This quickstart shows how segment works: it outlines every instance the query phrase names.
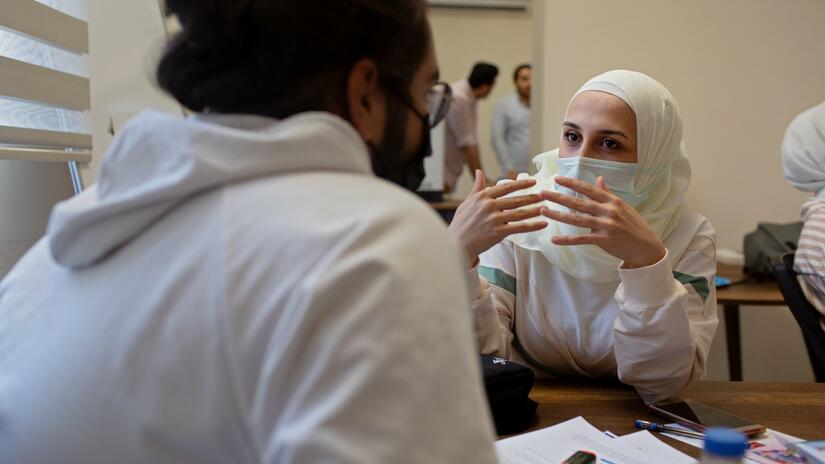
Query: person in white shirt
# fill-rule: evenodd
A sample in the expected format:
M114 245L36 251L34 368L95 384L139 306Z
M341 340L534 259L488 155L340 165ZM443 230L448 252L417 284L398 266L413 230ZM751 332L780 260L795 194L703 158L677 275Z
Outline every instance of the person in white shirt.
M531 116L530 109L531 78L532 74L531 66L527 64L520 64L513 73L513 81L516 88L516 92L499 100L493 113L491 128L491 143L496 154L503 177L515 179L518 173L528 173L530 161L529 153Z
M718 323L715 292L715 233L708 220L685 207L684 195L690 180L690 167L682 140L682 125L676 102L664 86L642 73L619 70L596 76L579 89L569 105L562 128L560 148L535 157L539 171L533 178L536 184L520 194L545 198L544 206L513 209L517 196L501 194L507 183L486 189L479 173L472 195L459 207L450 229L476 264L468 271L473 289L477 343L481 351L522 361L545 375L614 378L633 386L646 401L657 401L677 395L704 375L708 352ZM518 211L528 216L540 207L545 221L525 221L512 218ZM536 232L512 235L501 241L515 225L532 225Z
M456 82L451 85L452 91L452 103L446 117L445 144L445 167L444 171L445 189L447 193L452 192L465 164L471 174L481 168L481 159L477 131L477 108L478 100L487 98L493 89L498 73L498 69L494 64L479 62L474 65L468 78Z
M805 192L812 192L813 196L803 204L801 215L804 224L795 254L794 269L799 275L800 284L807 298L822 314L822 323L825 328L825 101L799 114L787 128L781 148L785 178L796 188Z
M474 344L463 253L454 245L436 213L409 191L422 180L430 127L443 117L444 93L432 92L438 70L423 0L303 0L168 0L167 7L181 19L183 31L171 41L158 66L157 82L196 115L186 118L152 112L142 113L123 127L104 156L97 183L53 210L46 235L27 253L0 284L0 463L422 463L496 463L493 430Z

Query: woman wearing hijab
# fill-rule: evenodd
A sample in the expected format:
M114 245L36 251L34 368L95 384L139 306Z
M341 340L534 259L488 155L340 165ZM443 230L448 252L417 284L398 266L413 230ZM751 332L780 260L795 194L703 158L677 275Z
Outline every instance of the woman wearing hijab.
M794 269L800 276L800 282L807 299L825 316L825 101L797 116L787 129L781 150L783 159L785 177L796 188L805 192L813 192L814 196L803 205L801 214L804 225L795 254Z
M531 178L536 183L516 195L546 200L542 205L512 210L513 195L500 195L506 184L485 189L479 176L470 197L458 210L450 230L464 246L474 264L470 275L477 340L482 352L521 361L550 376L616 377L635 387L645 400L654 401L674 396L703 376L712 339L717 323L715 288L715 232L707 219L685 208L684 195L690 181L690 167L682 140L682 124L675 100L664 86L642 73L619 70L596 76L580 88L568 106L559 149L535 157L538 173ZM512 217L519 212L528 217L537 207L549 221L529 223L539 230L498 241L520 222Z

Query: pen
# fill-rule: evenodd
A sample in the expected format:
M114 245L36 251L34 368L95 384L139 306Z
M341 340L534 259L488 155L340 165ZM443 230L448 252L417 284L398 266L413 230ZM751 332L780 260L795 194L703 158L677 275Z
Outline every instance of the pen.
M663 432L677 434L690 437L704 439L704 434L699 432L683 430L681 429L642 420L636 420L635 423L636 428L657 432Z

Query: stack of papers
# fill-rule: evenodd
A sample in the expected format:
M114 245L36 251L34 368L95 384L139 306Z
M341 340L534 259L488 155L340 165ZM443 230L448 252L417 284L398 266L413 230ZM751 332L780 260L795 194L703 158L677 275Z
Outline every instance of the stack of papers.
M578 451L587 451L596 454L598 464L659 464L663 463L682 464L694 464L695 460L667 445L647 431L642 431L620 437L598 430L580 416L557 425L522 435L500 440L495 444L501 464L561 464Z

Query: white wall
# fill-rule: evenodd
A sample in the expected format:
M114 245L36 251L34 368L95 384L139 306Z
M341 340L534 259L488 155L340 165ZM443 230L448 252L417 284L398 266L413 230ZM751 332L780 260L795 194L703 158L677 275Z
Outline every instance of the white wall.
M499 177L500 169L490 142L491 117L495 103L502 97L515 92L511 73L518 64L532 61L532 15L528 12L497 11L431 8L429 16L434 37L437 56L443 80L450 83L467 77L474 63L478 61L492 62L499 67L499 77L491 95L478 103L478 131L482 166L490 178ZM472 185L472 181L465 167L453 194L457 198L464 198Z
M717 230L719 247L741 249L742 236L761 220L788 221L797 220L804 195L787 185L782 175L779 148L786 126L797 113L825 99L825 2L818 0L699 0L688 2L676 0L630 0L621 2L548 0L534 3L537 7L535 54L534 88L542 86L544 93L535 105L541 108L534 145L547 149L558 145L559 125L570 97L585 80L608 69L625 68L646 72L664 83L678 100L685 124L685 137L694 173L688 196L689 206L708 217ZM742 312L744 375L746 380L808 380L812 378L798 330L787 308L743 307ZM711 374L718 379L725 371L721 326L711 359Z
M67 163L58 163L0 160L0 280L22 255L45 233L48 217L54 204L71 196L73 192Z
M734 0L718 1L637 0L610 2L587 0L572 2L552 0L536 3L543 6L545 40L536 56L542 61L544 97L540 104L545 117L541 132L543 147L558 146L559 125L570 96L588 78L612 68L629 68L648 73L664 83L678 99L685 124L685 137L694 171L689 197L690 205L707 216L717 228L720 247L741 248L741 235L754 228L757 220L792 221L798 217L799 207L805 196L789 186L782 177L779 148L787 124L799 112L825 99L825 3L820 0Z

